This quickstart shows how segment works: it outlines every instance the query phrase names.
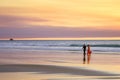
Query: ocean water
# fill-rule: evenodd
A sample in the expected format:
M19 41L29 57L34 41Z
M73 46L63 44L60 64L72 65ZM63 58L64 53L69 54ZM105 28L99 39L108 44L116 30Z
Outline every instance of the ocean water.
M91 46L91 50L95 52L120 52L120 40L16 40L12 41L4 40L0 40L0 49L11 49L15 50L13 49L20 50L50 50L65 51L82 51L82 48L83 44L87 44L85 45L90 44Z

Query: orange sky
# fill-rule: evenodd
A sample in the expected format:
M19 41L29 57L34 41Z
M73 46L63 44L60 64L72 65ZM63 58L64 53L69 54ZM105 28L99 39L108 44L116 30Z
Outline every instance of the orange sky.
M120 37L120 4L120 0L0 0L0 35L1 33L0 38L7 38L11 37L22 38L45 38L50 37L48 38L54 37L61 38L61 37L65 38L70 37L68 38L92 37ZM57 30L60 29L59 33L55 30ZM23 32L23 34L21 33L19 32ZM38 30L39 28L40 30L40 31ZM64 29L65 27L65 31Z

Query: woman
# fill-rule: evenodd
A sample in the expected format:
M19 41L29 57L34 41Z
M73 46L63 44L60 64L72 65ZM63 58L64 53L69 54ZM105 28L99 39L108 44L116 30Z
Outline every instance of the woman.
M90 59L92 51L90 49L90 45L88 43L87 48L88 46L87 51L87 63L89 64L90 63Z

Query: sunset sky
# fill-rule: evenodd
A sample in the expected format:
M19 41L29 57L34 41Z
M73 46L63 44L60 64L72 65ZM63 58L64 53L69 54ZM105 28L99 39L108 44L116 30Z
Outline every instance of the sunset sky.
M0 39L11 38L33 38L60 38L97 38L95 37L105 38L109 37L110 38L119 38L120 40L120 0L0 0Z

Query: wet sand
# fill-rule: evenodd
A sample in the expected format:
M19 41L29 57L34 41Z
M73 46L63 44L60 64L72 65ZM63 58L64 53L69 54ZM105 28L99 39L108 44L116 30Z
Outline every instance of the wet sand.
M109 53L103 54L105 53L99 54L101 53L97 54L96 53L92 54L90 64L83 64L83 57L81 52L62 51L30 51L12 50L0 50L0 79L3 80L81 80L79 79L88 80L104 80L109 79L113 80L116 79L120 79L120 57L119 53L115 53L107 54Z

